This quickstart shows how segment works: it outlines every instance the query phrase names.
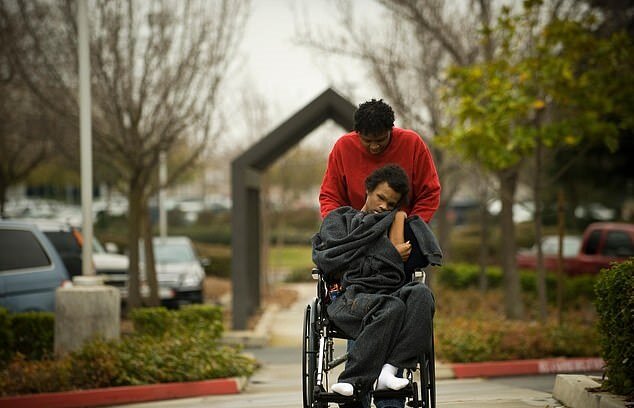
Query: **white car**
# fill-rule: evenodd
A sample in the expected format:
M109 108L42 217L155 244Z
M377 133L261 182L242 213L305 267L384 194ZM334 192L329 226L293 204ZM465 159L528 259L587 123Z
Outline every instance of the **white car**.
M108 252L97 239L94 239L93 244L93 262L95 266L96 273L104 278L104 283L119 288L122 300L127 294L127 286L129 266L129 260L128 256L116 253Z

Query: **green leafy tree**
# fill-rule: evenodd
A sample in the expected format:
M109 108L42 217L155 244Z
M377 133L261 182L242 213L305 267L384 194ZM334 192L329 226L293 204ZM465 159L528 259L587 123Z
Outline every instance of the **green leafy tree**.
M622 109L616 106L613 101L626 98L622 90L629 88L625 76L614 75L624 69L628 70L628 57L631 53L631 43L626 35L617 33L605 38L597 38L590 29L596 21L592 15L580 20L555 20L545 25L540 25L540 1L526 1L522 12L514 15L510 8L504 8L491 34L499 44L493 57L488 61L465 67L456 67L448 70L449 85L445 92L446 100L452 107L458 123L442 135L441 142L468 159L476 162L496 175L500 186L502 243L501 254L506 298L505 303L506 313L509 318L522 318L523 306L520 300L520 284L514 258L516 250L513 208L520 169L525 161L540 149L582 145L594 140L600 140L612 149L617 148L618 126L631 126L631 120L625 116L622 122L608 121L609 116L623 115ZM542 276L541 296L545 308L545 293Z

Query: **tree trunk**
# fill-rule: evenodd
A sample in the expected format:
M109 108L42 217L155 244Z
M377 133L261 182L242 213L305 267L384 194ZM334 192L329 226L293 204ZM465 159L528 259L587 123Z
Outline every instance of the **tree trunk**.
M501 261L503 273L503 278L505 294L505 309L506 317L510 319L521 319L523 316L524 309L521 297L521 291L519 275L516 267L515 256L516 251L515 234L515 227L513 219L513 212L514 198L517 185L518 175L518 170L516 166L512 168L498 172L500 184L502 205L501 212Z
M143 300L145 305L153 307L160 306L160 301L158 293L158 284L155 259L153 247L153 238L151 216L147 203L147 200L143 200L141 207L141 213L144 248L145 260L145 278L149 288L149 297Z
M539 318L543 323L547 317L547 305L546 280L546 275L544 265L542 242L543 233L542 230L542 218L543 208L541 193L541 171L542 165L541 161L542 149L542 142L540 137L538 137L535 153L535 163L534 186L533 197L535 209L534 216L535 239L537 251L536 277L536 281L539 309Z
M564 283L563 258L563 239L565 235L565 199L563 189L559 188L557 196L557 209L559 245L558 246L557 294L556 296L557 300L558 322L560 326L563 324L563 305Z
M129 185L128 197L129 207L129 223L128 238L129 260L129 270L128 289L127 310L128 312L141 306L140 283L139 260L140 262L139 253L140 223L141 219L141 195L140 188L136 186L135 182L131 181Z
M8 187L7 186L4 182L0 182L0 218L3 218L5 215L5 208L7 191Z
M479 277L479 288L482 293L485 293L488 289L487 267L488 263L488 253L489 237L487 200L486 187L483 186L480 198L480 240L479 263L480 272Z

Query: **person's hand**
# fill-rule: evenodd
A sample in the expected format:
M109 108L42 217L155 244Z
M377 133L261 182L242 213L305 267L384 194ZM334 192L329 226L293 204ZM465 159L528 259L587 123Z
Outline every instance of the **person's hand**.
M407 242L400 244L395 245L395 247L399 253L404 263L405 262L406 262L410 255L412 247L411 248L411 244L408 240Z

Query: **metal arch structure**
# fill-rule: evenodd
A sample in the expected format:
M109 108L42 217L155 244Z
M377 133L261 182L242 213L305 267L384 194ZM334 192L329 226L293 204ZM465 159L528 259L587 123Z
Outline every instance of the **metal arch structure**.
M327 120L331 119L345 129L352 130L355 106L335 91L329 88L231 162L232 200L232 259L231 263L232 281L232 318L233 328L237 330L246 329L248 318L256 312L260 305L261 227L261 211L260 200L261 174L278 159L310 133Z

